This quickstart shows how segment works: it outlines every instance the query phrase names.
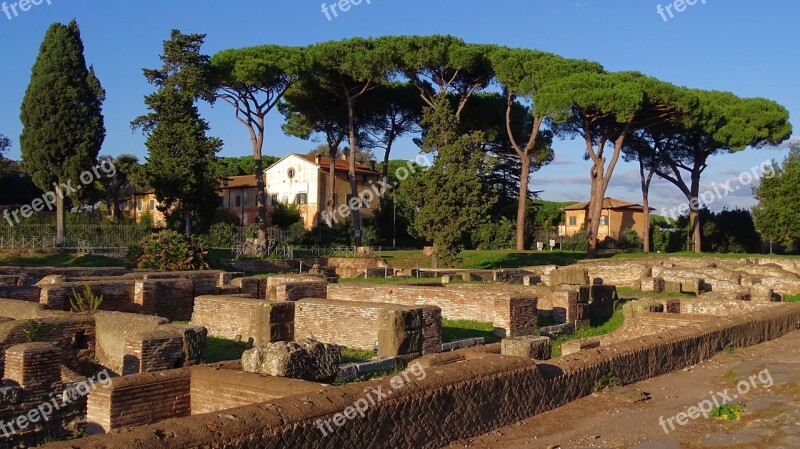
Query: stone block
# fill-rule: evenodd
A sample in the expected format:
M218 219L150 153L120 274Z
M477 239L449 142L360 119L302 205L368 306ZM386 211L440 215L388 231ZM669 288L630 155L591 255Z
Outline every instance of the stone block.
M205 327L179 324L171 324L170 327L178 331L183 337L183 366L195 366L203 363L205 359L207 344L208 331Z
M552 326L548 326L540 328L541 335L551 338L555 338L574 332L574 325L566 323Z
M564 285L571 285L588 286L590 283L588 269L580 267L570 267L560 268L551 272L549 281L551 286Z
M665 281L664 288L664 292L669 293L682 293L683 291L683 286L681 282L673 281Z
M416 309L404 310L400 309L389 309L380 311L378 324L379 328L378 333L378 355L387 356L402 354L421 353L423 341L422 336L423 318L422 309Z
M450 352L473 347L484 345L485 341L484 337L477 337L473 338L468 338L451 342L446 342L441 345L441 352Z
M749 290L752 301L765 302L772 302L774 298L774 290L768 286L761 284L757 284L752 286Z
M565 342L562 346L562 356L576 353L582 351L596 348L600 347L601 342L599 338L591 338L589 339L576 340Z
M661 293L665 291L665 281L663 278L659 278L645 277L641 281L639 290L643 292L648 292Z
M694 294L698 296L705 292L705 283L704 279L696 278L689 278L681 280L681 293L690 293Z
M551 355L551 339L547 337L527 336L521 337L512 337L503 339L501 343L501 355L528 358L539 360L549 360Z
M318 381L332 379L337 375L340 356L340 346L325 344L309 339L305 339L298 342L282 342L272 343L245 351L242 357L243 371L272 376Z
M523 285L527 286L538 285L542 284L542 277L539 275L525 275L527 276L523 276Z

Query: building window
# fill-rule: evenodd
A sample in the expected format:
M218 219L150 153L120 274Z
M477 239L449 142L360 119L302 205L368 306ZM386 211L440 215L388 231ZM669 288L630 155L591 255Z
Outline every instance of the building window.
M609 222L609 218L607 215L603 215L600 219L600 225L603 226L608 226Z
M151 199L149 202L149 206L148 210L152 211L155 210L155 200Z
M308 202L307 193L298 193L295 198L295 204L298 205L304 205L308 204Z
M577 217L575 216L570 216L569 219L569 225L572 226L577 226Z
M276 206L279 202L279 198L278 194L272 194L270 198L271 198L271 204L272 206Z
M346 205L349 207L361 207L361 202L359 201L354 201L353 198L354 198L352 195L348 194L346 198Z
M242 203L242 199L240 195L237 195L235 198L235 207L241 207Z
M289 168L287 172L287 175L289 179L293 179L294 178L296 173L294 168Z
M361 199L361 204L362 202L363 207L368 208L372 208L371 204L370 199L372 199L372 195L363 195Z

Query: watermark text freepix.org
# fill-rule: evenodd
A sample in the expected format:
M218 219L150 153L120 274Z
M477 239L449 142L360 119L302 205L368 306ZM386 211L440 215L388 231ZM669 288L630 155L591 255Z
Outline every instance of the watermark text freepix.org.
M41 212L45 210L52 211L56 205L57 199L63 199L68 196L81 190L84 186L88 186L98 180L104 175L108 178L113 178L117 172L116 168L110 160L104 160L90 170L83 171L79 178L80 184L74 184L72 179L60 184L53 183L54 189L45 193L39 198L34 199L30 205L25 205L12 211L7 209L3 211L3 216L12 227L16 224L20 224L21 218L28 218L32 216L34 212Z
M675 207L669 209L666 207L661 208L661 215L675 221L681 216L685 215L691 210L699 210L740 190L745 187L750 185L762 178L770 179L776 175L775 167L771 161L764 161L760 165L752 167L749 171L745 171L739 174L737 178L730 179L723 183L712 183L710 188L700 193L698 197L689 202L685 202Z
M99 383L103 389L111 386L111 376L107 370L103 370L94 376L69 388L66 388L61 395L52 395L51 399L42 403L37 407L32 409L25 414L19 416L9 422L0 421L0 432L6 437L16 434L43 420L47 422L55 412L69 406L98 388Z
M411 382L410 373L414 378L414 380L421 381L425 379L427 375L423 366L418 362L414 362L408 366L407 370L391 378L389 383L391 389L383 392L383 386L371 387L364 389L366 396L355 401L352 405L347 407L341 412L336 414L331 418L324 420L316 420L316 426L324 437L334 432L334 428L340 428L357 417L365 418L367 410L383 401L389 398L394 392L403 388Z
M0 9L5 14L6 18L10 21L17 17L22 13L30 11L33 6L41 6L44 2L48 5L52 5L52 0L21 0L13 2L3 2L0 5Z
M660 15L664 22L667 22L675 17L676 13L682 13L686 11L688 6L695 6L698 2L704 5L707 4L707 0L676 0L672 2L665 5L659 4L657 7L657 13Z
M358 6L364 3L371 6L372 0L339 0L329 4L323 3L321 7L322 12L326 17L328 21L331 21L339 16L339 12L346 13L354 6Z
M736 387L736 391L732 392L727 389L721 392L710 392L711 398L700 402L695 406L688 407L686 411L665 419L662 415L659 419L659 424L666 435L672 431L676 430L676 425L684 426L688 424L690 420L694 420L698 419L702 416L707 419L713 410L723 405L733 403L745 396L753 389L761 387L768 389L775 383L768 369L764 369L757 374L749 376L746 380L739 381ZM760 385L756 384L756 380L760 381Z

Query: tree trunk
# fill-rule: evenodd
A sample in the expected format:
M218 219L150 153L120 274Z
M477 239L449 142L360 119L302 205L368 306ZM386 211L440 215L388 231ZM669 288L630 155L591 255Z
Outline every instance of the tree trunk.
M640 160L639 162L640 166L640 173L642 192L642 203L644 214L644 227L642 239L643 239L643 253L650 253L651 249L650 236L651 232L649 204L649 191L652 180L655 173L655 170L651 168L647 176L645 176L645 167L644 162Z
M438 269L438 254L437 256L438 246L435 240L432 246L431 267L433 269Z
M60 190L56 192L56 242L57 246L65 246L66 242L66 218L65 203L64 192Z
M329 145L329 169L328 188L326 204L327 206L328 226L331 226L339 220L334 220L335 208L335 184L336 186L335 177L335 164L338 153L338 148Z
M694 240L693 249L694 253L702 253L702 226L700 212L700 203L699 196L701 171L697 170L692 171L691 184L691 198L689 199L690 211L690 218L693 240Z
M188 210L187 212L186 210L184 220L185 218L185 234L186 238L191 237L191 214Z
M355 167L356 161L356 136L354 110L354 101L351 97L348 101L348 127L350 151L349 158L349 178L351 189L351 203L353 221L355 246L358 247L362 246L361 222L360 209L361 206Z
M599 174L592 182L592 186L591 191L589 207L587 214L587 222L586 226L587 232L587 258L594 259L597 255L598 238L600 222L603 208L604 196L605 190L602 185L604 180ZM602 168L593 167L593 172L598 173L602 173Z
M257 194L256 198L257 204L257 213L259 224L258 237L258 241L262 243L266 242L268 225L267 221L265 183L263 169L263 163L261 149L257 148L254 154L255 168L255 173L257 188Z
M519 251L525 251L525 231L527 207L528 190L530 175L530 158L526 156L521 159L522 164L520 176L520 183L518 205L516 221L516 249Z
M389 166L388 168L389 159L392 145L393 144L389 143L386 148L384 154L382 170L382 178L383 184L381 185L380 192L381 200L386 196L386 190L388 186L388 174Z

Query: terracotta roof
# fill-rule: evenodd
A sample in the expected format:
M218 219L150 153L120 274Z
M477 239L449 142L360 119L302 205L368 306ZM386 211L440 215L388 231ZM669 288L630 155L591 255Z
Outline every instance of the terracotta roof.
M335 159L335 171L349 171L349 160ZM366 165L356 162L356 172L368 174L380 174L379 172L371 169ZM316 155L307 155L297 154L295 155L316 165ZM323 169L329 168L330 158L326 157L321 157L319 166Z
M227 177L222 180L222 189L252 188L256 188L256 180L254 175L244 175L242 176L233 176Z
M603 210L612 209L635 209L642 210L644 209L642 205L608 197L603 200ZM563 211L569 211L586 210L589 206L589 202L584 202L562 208Z

